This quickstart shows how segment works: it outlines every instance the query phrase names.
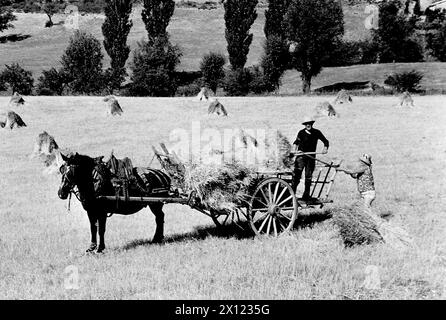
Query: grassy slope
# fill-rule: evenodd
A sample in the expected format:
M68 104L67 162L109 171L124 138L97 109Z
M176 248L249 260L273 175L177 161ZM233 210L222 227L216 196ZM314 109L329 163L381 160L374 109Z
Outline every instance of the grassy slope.
M350 162L363 152L372 153L374 160L374 171L378 193L376 210L393 214L391 221L404 227L415 239L417 249L407 252L398 252L384 245L344 249L335 229L329 220L295 231L283 238L250 238L239 232L218 236L209 217L179 205L166 205L165 231L168 243L161 246L148 244L154 232L154 218L148 209L131 217L114 216L109 220L106 238L109 252L101 257L81 255L90 240L87 216L74 199L71 214L66 214L66 202L57 199L58 177L42 175L42 164L28 159L36 135L46 128L61 146L92 155L108 154L112 148L118 156L131 156L135 165L147 165L152 157L150 145L169 140L172 130L180 128L190 130L192 121L199 120L202 128L263 128L267 122L274 128L280 128L291 140L299 128L298 121L320 100L333 97L239 98L220 98L231 114L227 119L207 118L206 105L186 99L161 99L121 98L125 116L115 119L105 118L101 98L71 97L28 97L29 105L17 110L27 124L28 128L12 131L0 130L0 252L0 298L43 299L55 298L202 299L288 299L305 298L337 299L360 298L370 299L445 298L445 283L446 243L444 235L446 206L443 193L446 181L443 169L446 159L444 96L415 97L416 109L405 112L391 107L396 98L368 97L355 98L354 104L338 107L341 117L335 120L321 119L316 123L331 141L330 156ZM355 201L357 194L354 180L341 174L334 185L332 210ZM380 267L381 289L372 290L364 287L365 270L370 264ZM79 268L80 290L64 290L65 269L68 265ZM0 97L0 105L5 106L8 100Z
M2 64L9 64L17 62L33 72L33 76L37 79L42 70L59 65L59 59L67 45L73 31L61 25L55 26L50 29L42 27L47 18L44 14L24 14L18 13L14 29L7 30L2 34L29 34L30 38L17 42L0 44L0 60ZM200 10L188 8L176 8L174 15L168 29L174 42L182 47L183 53L179 70L197 70L202 56L210 51L216 51L227 55L224 28L223 8L213 10ZM382 82L388 74L395 71L416 69L425 72L424 87L430 89L443 89L445 85L446 63L422 63L420 64L392 64L357 66L341 68L326 68L313 82L313 88L343 81L373 80L377 82ZM365 17L363 4L345 8L345 38L353 40L363 39L367 37L368 33L363 24ZM263 50L262 46L264 39L263 29L265 8L259 8L258 17L252 28L254 38L248 58L247 65L258 64ZM102 41L101 26L104 18L100 15L86 15L80 17L80 29L89 31ZM295 94L301 91L301 82L299 74L295 71L289 71L284 76L279 94ZM129 41L132 51L136 46L137 41L145 38L146 34L140 15L141 7L134 9L133 16L134 26L130 32ZM63 21L65 17L60 15L55 17L54 21ZM105 64L110 62L104 50Z
M47 17L42 14L29 14L17 13L18 20L14 22L15 28L5 31L2 35L13 34L31 35L31 37L22 41L0 44L0 60L2 64L8 64L18 62L27 69L31 70L37 79L41 71L56 66L68 43L69 38L73 31L60 24L49 29L43 27ZM181 46L184 52L179 70L198 70L201 57L212 50L227 54L225 37L224 12L223 7L213 10L201 10L186 8L176 8L173 18L168 28L173 42ZM368 31L364 27L363 22L365 17L363 5L345 7L345 26L347 39L363 39L368 36ZM264 39L263 29L265 7L258 9L258 17L251 29L254 35L253 43L250 48L247 65L258 63L263 50L262 46ZM102 41L101 27L104 18L101 14L80 16L80 30L86 30L92 33ZM137 7L133 13L134 25L130 33L129 43L133 50L137 42L146 37L146 32L140 16L141 7ZM64 15L56 15L54 19L56 23L65 19ZM289 79L294 81L297 76L296 72L292 72L293 77ZM108 56L104 52L106 66L108 63ZM342 82L342 75L338 74L338 80Z
M382 64L360 65L336 68L324 68L320 74L312 80L312 88L316 88L340 82L369 81L373 81L377 83L383 84L385 79L391 74L397 72L416 70L422 72L424 76L420 84L424 89L439 91L446 89L446 63L438 62L425 62L423 63L394 63ZM302 91L302 81L299 73L292 71L287 71L282 78L282 84L279 91L280 94L294 95Z

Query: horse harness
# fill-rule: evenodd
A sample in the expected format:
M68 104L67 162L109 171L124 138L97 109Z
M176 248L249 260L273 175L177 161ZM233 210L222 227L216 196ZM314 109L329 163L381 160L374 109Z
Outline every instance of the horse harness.
M160 170L147 168L133 167L130 158L118 159L113 156L110 159L107 163L98 163L93 170L93 178L97 183L101 183L101 179L107 179L106 170L111 174L110 180L114 189L117 209L122 198L124 196L124 203L128 201L131 193L135 193L139 195L151 195L159 193L164 193L169 191L171 182L169 176ZM95 186L95 191L100 194L100 186Z
M143 195L165 193L169 191L171 182L169 176L160 170L148 168L133 168L130 159L126 158L121 160L113 157L107 163L99 162L95 165L92 171L94 190L97 196L101 195L101 189L107 181L110 181L114 189L116 201L116 207L117 209L122 195L125 203L130 199L130 190ZM77 199L82 203L82 200L78 189L74 183L70 180L66 174L69 170L70 165L68 165L63 173L61 169L61 173L72 187L69 191L69 195L67 212L70 212L70 207L72 194L74 193ZM110 214L109 217L114 214Z

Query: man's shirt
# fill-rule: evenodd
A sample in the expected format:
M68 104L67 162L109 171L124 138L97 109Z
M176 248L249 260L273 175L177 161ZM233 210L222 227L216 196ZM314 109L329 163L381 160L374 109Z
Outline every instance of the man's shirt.
M309 131L303 129L299 131L296 139L293 143L298 146L298 150L299 150L303 152L314 152L316 151L317 143L318 140L321 140L326 148L330 147L329 146L329 142L322 133L317 129L313 128Z

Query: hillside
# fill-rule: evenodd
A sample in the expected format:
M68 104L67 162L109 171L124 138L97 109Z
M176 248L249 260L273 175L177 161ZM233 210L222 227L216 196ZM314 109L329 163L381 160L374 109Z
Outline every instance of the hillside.
M21 36L26 39L20 41L0 43L0 59L1 65L17 62L27 69L31 70L35 79L39 77L42 71L59 65L59 60L66 46L73 31L62 24L49 29L43 27L47 17L43 14L17 13L17 19L14 23L15 27L0 34L0 38L13 35ZM181 6L176 8L171 22L168 28L172 41L182 48L183 54L178 70L197 70L202 56L210 51L216 51L227 55L226 48L224 16L224 9L219 5L217 9L205 10ZM388 74L395 71L416 69L425 73L425 77L422 84L427 90L443 90L446 86L446 72L437 72L446 70L446 63L417 63L412 64L361 65L339 68L325 68L319 76L313 79L313 88L327 85L338 82L361 81L369 80L382 83ZM345 38L352 40L366 39L369 35L369 31L364 27L364 20L367 16L364 12L364 4L344 6L345 22ZM248 57L247 66L258 63L263 51L264 35L263 31L265 6L258 6L258 17L252 28L254 37ZM98 14L86 14L79 16L79 26L81 30L85 30L92 33L102 41L101 26L105 16ZM137 6L134 10L132 17L134 24L129 36L129 42L133 51L139 41L146 37L146 31L141 19L141 6ZM295 71L288 71L283 78L280 94L297 94L301 92L301 82L299 74ZM66 15L55 15L54 22L64 22ZM109 59L104 50L105 66L109 64Z
M36 78L40 75L41 71L57 65L62 54L68 43L73 30L60 25L49 28L43 28L47 18L45 14L17 13L17 21L13 22L16 28L0 33L0 37L17 34L29 37L21 41L0 43L0 60L2 64L9 64L17 61L32 72ZM227 56L226 48L224 16L224 9L220 6L215 10L200 10L193 8L177 7L168 29L173 43L177 44L183 49L183 56L179 70L197 70L202 56L210 51L219 51ZM346 29L346 39L357 39L366 37L368 32L363 26L362 22L365 17L363 6L346 7L345 13ZM257 64L263 51L262 47L264 40L263 26L265 18L264 13L265 7L258 7L258 17L252 28L254 36L249 55L247 65ZM99 14L87 14L79 17L79 29L89 31L102 41L101 26L104 20L104 16ZM146 31L141 19L141 5L134 9L132 17L134 25L129 36L129 42L132 49L136 47L136 42L146 37ZM52 19L56 22L62 22L66 19L66 15L57 15ZM108 64L108 58L104 52L106 64Z

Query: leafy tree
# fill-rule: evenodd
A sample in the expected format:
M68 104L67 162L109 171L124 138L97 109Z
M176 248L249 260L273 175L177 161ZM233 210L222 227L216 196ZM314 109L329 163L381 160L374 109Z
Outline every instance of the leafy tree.
M225 34L227 42L227 47L230 63L233 70L244 68L247 60L247 56L249 52L249 48L252 42L253 36L249 31L256 18L257 18L256 7L258 0L226 0L224 3L225 14L224 12L225 26Z
M273 91L279 88L280 84L280 80L284 72L289 66L290 56L287 43L283 38L275 35L270 35L266 40L264 46L264 53L261 59L261 66L263 70L265 88L267 88L267 91Z
M285 17L286 28L288 39L292 41L291 52L291 63L292 67L301 72L301 76L303 83L303 93L309 93L311 89L311 79L320 73L325 62L329 58L331 53L339 42L344 33L343 11L340 3L336 0L293 0L290 5L287 13Z
M436 57L439 61L446 62L446 10L438 10L438 9L434 11L430 10L426 13L426 23L425 27L426 33L426 47L434 57Z
M223 87L226 93L230 96L244 96L248 94L250 90L250 84L252 80L252 75L250 71L246 68L236 69L235 70L231 69L227 70L223 84Z
M145 25L148 34L149 42L153 41L159 37L165 38L167 35L167 28L171 18L174 12L175 6L175 0L144 0L143 2L142 19Z
M7 29L9 28L13 28L14 27L11 23L11 22L16 20L16 17L12 12L10 8L6 6L8 1L4 0L0 0L0 32L2 32Z
M423 57L422 53L422 49L415 40L411 39L414 35L418 18L415 16L408 19L401 11L402 5L400 1L397 0L385 1L380 4L379 15L378 29L373 32L373 40L377 45L379 49L379 62L385 63L390 62L417 62L422 61Z
M177 88L177 84L175 80L175 67L180 63L181 52L178 46L172 45L167 37L158 37L150 41L143 41L138 43L138 47L135 49L132 63L130 67L132 72L131 78L132 82L131 89L132 94L140 96L173 96Z
M226 62L225 56L217 53L211 52L205 55L202 60L200 64L200 69L203 75L203 81L215 94L217 89L218 85L225 75L223 68Z
M38 79L37 90L37 94L42 95L62 95L64 89L69 81L69 77L64 73L62 69L58 70L55 68L50 68L52 69L42 71L42 75Z
M102 90L104 85L103 80L102 62L103 56L100 42L94 36L83 31L76 31L74 35L70 39L69 45L66 49L61 61L63 73L64 72L70 80L69 87L73 92L86 94L97 93Z
M399 92L403 92L405 91L412 92L416 92L420 90L420 83L423 78L423 74L421 72L417 72L415 69L411 71L398 73L388 76L384 83L393 87Z
M290 56L288 50L288 42L286 38L286 30L284 22L284 18L289 6L291 0L269 0L268 4L268 8L265 12L265 22L264 31L266 38L264 46L264 53L261 60L261 66L263 70L264 80L264 86L269 92L279 88L280 84L280 79L287 68L289 64L289 60Z
M52 27L54 24L52 20L53 15L57 13L64 7L65 7L65 4L63 0L44 0L42 1L41 2L41 7L44 13L48 16L48 20L45 25L47 27Z
M128 35L133 25L130 17L132 10L132 0L107 0L104 10L105 14L105 20L102 26L102 32L104 36L103 46L111 59L111 67L108 71L111 89L115 89L119 88L126 75L125 65L130 53L130 48L127 44Z
M9 85L13 92L17 92L21 94L28 95L32 93L33 86L34 80L31 72L24 69L17 63L10 65L5 65L5 68L0 75L0 83Z
M284 17L288 9L289 3L290 5L291 0L268 0L268 8L265 12L265 19L264 32L267 39L271 36L277 36L283 38L285 37Z

